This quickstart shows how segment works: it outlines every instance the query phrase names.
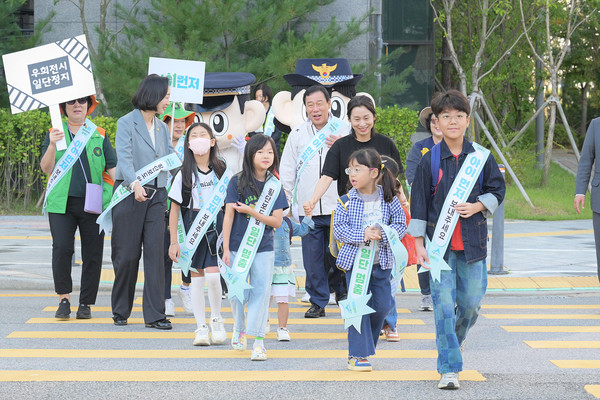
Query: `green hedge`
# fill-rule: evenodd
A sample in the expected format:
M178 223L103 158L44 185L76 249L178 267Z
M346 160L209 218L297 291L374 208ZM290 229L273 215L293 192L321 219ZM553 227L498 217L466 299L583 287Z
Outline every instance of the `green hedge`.
M48 176L43 173L39 165L41 157L41 146L46 134L51 126L49 114L46 110L36 110L12 115L9 109L0 109L0 201L8 208L16 201L22 202L24 208L28 208L37 201L43 191L44 186ZM116 131L116 119L102 116L98 116L92 119L97 125L105 128L114 146L114 138Z
M418 112L407 108L400 108L396 105L382 108L377 107L377 117L375 125L376 131L386 135L394 139L402 160L404 164L408 154L412 146L411 137L416 131L419 122L418 117Z

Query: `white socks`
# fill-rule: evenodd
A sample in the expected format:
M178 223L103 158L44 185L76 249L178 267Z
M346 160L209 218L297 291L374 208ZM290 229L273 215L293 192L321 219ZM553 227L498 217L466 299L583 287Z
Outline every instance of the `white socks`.
M205 277L191 277L192 284L191 285L191 293L192 307L193 313L197 323L198 330L201 326L206 325L205 302L204 292L205 282Z
M222 297L221 299L222 291L221 282L219 273L207 273L205 270L205 275L206 283L208 287L208 296L209 302L211 309L211 319L221 317L220 311L221 307Z

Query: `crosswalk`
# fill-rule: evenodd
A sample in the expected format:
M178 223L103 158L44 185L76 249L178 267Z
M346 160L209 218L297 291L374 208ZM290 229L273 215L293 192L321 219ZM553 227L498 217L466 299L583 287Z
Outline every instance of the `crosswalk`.
M263 363L250 362L250 351L234 351L228 344L205 347L192 347L195 319L176 308L177 317L171 319L174 329L170 331L144 329L139 298L127 327L114 327L109 306L92 307L93 319L60 321L54 319L55 306L43 306L34 311L24 324L15 325L5 336L0 347L0 382L259 382L306 382L310 381L347 382L431 381L433 388L440 375L435 371L436 355L433 314L414 312L401 300L398 309L400 342L392 343L382 339L372 360L374 372L360 373L346 370L347 342L338 307L327 306L327 318L311 319L302 318L308 306L299 302L291 303L289 325L292 342L277 342L275 332L267 334L265 342L270 360ZM493 335L503 331L513 342L526 345L523 358L532 357L546 361L544 368L571 370L600 371L600 305L514 304L487 304L482 307L481 319ZM479 339L467 344L466 367L487 365L478 349L482 343ZM494 372L469 369L460 373L461 382L475 385L488 379ZM600 399L600 380L588 380L579 387L590 395ZM227 330L232 331L231 310L225 301L222 310ZM271 308L271 323L275 325L277 309ZM106 304L106 298L98 303Z
M592 325L575 325L590 321L600 321L600 305L595 304L577 305L539 305L497 305L483 306L482 317L493 320L502 320L522 322L524 320L536 321L545 320L560 321L568 325L502 325L501 328L510 333L519 335L524 344L535 350L546 350L548 354L548 362L562 369L580 369L597 370L600 374L600 354L592 349L600 349L600 324ZM552 350L560 350L563 349L590 349L588 353L592 359L554 359ZM584 385L585 391L600 399L600 385L596 384ZM550 336L553 340L530 340L531 335L538 337L542 335ZM522 313L493 313L497 310L520 310ZM542 310L547 310L547 313L538 313ZM526 311L536 311L531 313Z

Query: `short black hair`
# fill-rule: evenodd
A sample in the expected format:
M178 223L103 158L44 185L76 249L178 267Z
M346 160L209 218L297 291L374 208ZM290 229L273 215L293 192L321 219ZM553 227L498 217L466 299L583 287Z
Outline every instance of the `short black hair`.
M135 108L144 111L156 111L159 103L167 95L169 82L168 77L162 77L156 74L150 74L143 79L131 101Z
M468 115L470 115L470 106L469 101L465 95L459 91L453 89L445 92L439 93L431 102L431 108L434 114L438 117L445 110L455 110L464 112Z
M311 95L315 93L319 92L323 93L327 102L329 102L331 98L329 91L323 86L321 85L314 85L307 88L303 96L303 104L306 104L306 98Z
M264 83L258 84L255 89L255 95L258 90L261 90L262 92L263 97L267 97L269 105L271 105L273 97L273 94L271 89L267 84Z

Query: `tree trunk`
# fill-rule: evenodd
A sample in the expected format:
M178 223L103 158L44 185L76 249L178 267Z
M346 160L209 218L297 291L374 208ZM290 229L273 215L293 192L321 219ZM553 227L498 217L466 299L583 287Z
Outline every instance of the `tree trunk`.
M545 186L548 182L549 172L551 161L552 152L553 144L554 131L556 119L556 103L552 102L550 104L550 118L548 131L548 135L544 157L544 171L541 183L542 186ZM555 90L553 90L553 96L556 96ZM556 87L554 83L552 87Z
M451 67L450 52L446 37L442 38L442 86L447 90L452 86L451 75Z
M580 131L579 133L581 137L585 136L587 128L587 115L588 97L589 83L586 82L583 86L581 92L581 97L582 95L581 102L582 108L581 112Z

